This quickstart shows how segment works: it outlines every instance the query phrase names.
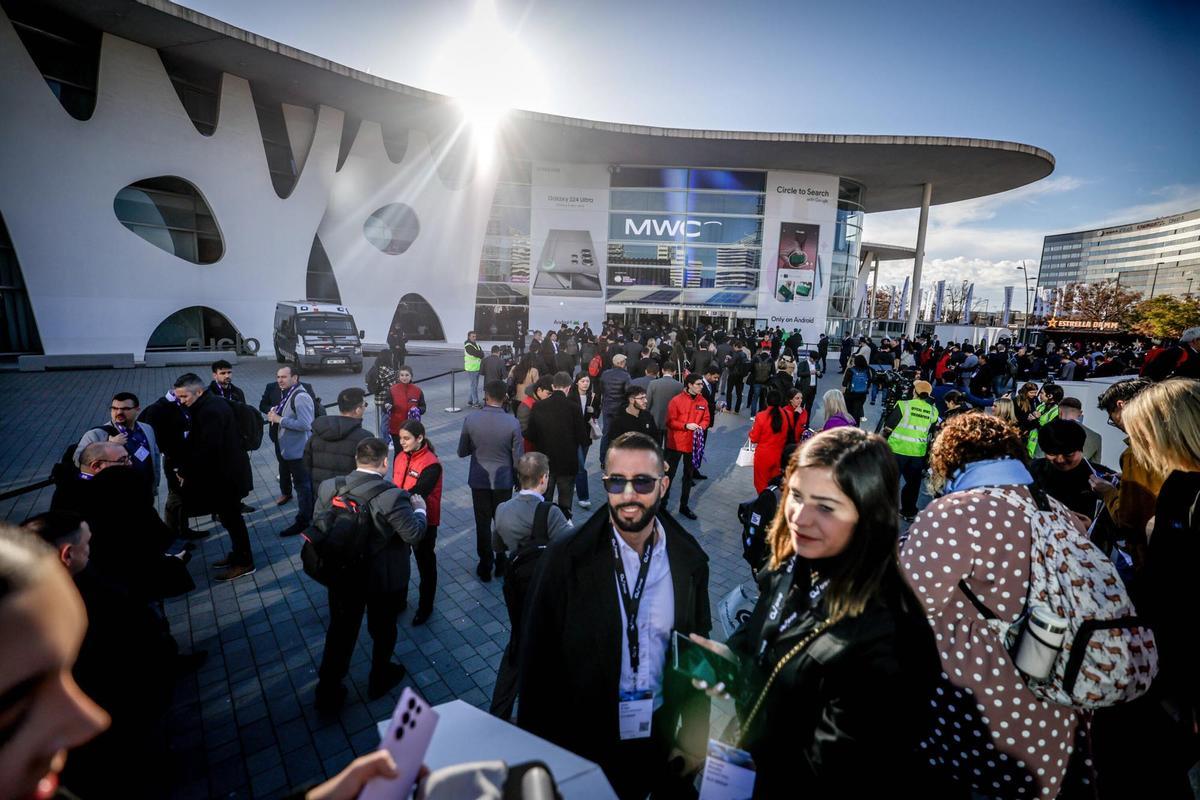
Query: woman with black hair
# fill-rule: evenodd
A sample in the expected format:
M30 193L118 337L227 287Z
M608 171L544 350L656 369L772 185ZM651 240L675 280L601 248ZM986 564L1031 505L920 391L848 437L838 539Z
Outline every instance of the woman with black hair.
M772 390L767 392L766 401L767 408L757 414L749 434L749 441L755 444L753 467L755 492L761 493L774 477L782 473L780 458L785 445L796 439L795 430L796 421L794 411L779 392ZM794 388L790 392L798 392Z
M899 476L886 440L857 428L843 427L816 435L801 446L788 467L783 486L784 498L769 535L770 567L760 578L761 596L748 621L723 645L693 636L694 640L737 664L735 686L695 684L715 696L732 691L741 728L733 744L747 750L757 768L753 798L808 797L941 796L929 790L925 769L915 749L930 720L930 701L940 668L935 641L919 602L906 585L897 562Z
M600 404L594 384L594 380L586 370L581 370L575 377L572 386L567 395L569 400L579 405L584 421L593 431L600 414ZM582 508L587 509L591 508L590 493L586 465L587 455L591 445L591 439L586 444L578 446L578 470L575 477L575 488L577 500Z
M864 409L866 397L872 383L872 374L866 357L855 354L853 361L853 366L844 373L842 384L846 405L849 412L856 420L862 420L865 414Z
M415 419L408 419L400 425L396 439L399 445L394 461L393 483L402 489L425 499L427 524L425 535L413 549L419 577L419 597L417 610L412 620L414 627L423 624L431 617L437 582L437 570L435 548L438 526L440 522L440 503L442 492L443 471L432 443L428 441L423 423Z

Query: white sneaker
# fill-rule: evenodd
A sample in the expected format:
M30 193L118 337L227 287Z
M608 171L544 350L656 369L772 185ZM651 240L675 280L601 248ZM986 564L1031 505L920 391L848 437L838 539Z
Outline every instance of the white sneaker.
M590 509L592 504L590 500L578 500L580 507L586 509Z

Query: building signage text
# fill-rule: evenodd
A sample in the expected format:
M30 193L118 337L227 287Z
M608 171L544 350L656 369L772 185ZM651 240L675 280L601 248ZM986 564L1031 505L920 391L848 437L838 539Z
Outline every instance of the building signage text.
M718 221L705 221L677 219L654 219L648 218L639 223L632 219L626 217L624 231L627 236L679 237L681 234L689 238L701 237L704 225L723 225Z

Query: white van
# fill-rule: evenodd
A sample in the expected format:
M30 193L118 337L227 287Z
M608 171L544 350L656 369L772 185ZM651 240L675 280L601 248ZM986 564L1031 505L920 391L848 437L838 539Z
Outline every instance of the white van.
M278 302L276 307L273 339L277 362L292 363L302 370L327 367L343 367L360 374L363 369L362 340L366 333L358 329L352 316L346 307L330 303L303 300Z

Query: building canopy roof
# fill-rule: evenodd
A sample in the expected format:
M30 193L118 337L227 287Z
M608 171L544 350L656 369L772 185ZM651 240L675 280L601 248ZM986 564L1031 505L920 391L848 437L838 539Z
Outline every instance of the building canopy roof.
M877 257L879 261L889 261L915 259L916 249L897 245L871 243L863 242L860 246L861 259L865 260L872 256Z
M1053 155L1035 146L995 140L929 136L888 136L760 132L669 128L599 121L517 110L508 115L504 147L511 156L550 161L803 171L837 175L865 185L865 210L875 212L920 206L923 182L933 183L933 203L941 204L994 194L1039 180L1054 171ZM460 113L450 98L365 73L266 38L164 0L44 0L68 14L106 32L170 53L176 58L246 78L273 100L303 105L327 105L386 126L424 129L437 138L458 126Z

